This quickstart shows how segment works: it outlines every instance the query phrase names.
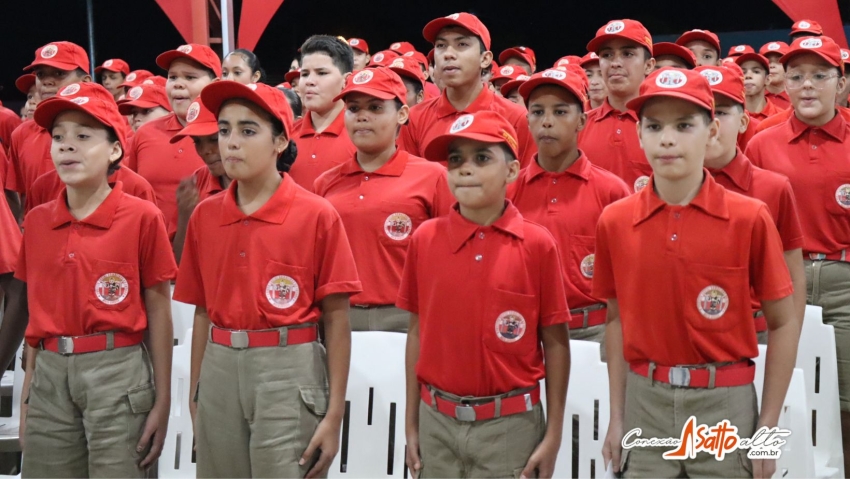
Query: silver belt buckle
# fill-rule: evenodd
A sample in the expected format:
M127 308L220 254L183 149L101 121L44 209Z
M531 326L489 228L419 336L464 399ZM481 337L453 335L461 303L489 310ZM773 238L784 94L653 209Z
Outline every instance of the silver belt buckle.
M247 349L249 345L248 333L245 331L230 331L230 341L232 349Z
M58 338L58 343L57 347L58 353L64 355L68 355L73 354L74 350L74 341L73 337L62 336Z
M473 407L468 405L457 405L455 409L455 415L457 420L465 422L473 422L476 420L476 416L475 411Z
M820 253L809 253L809 258L812 260L823 260L826 258L826 254Z
M690 374L689 369L681 367L671 367L668 376L669 384L679 387L688 387L690 383Z

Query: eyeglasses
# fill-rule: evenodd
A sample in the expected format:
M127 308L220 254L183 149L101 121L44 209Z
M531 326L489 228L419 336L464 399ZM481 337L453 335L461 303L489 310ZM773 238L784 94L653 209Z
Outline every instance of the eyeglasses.
M827 73L817 72L819 73L809 74L794 73L786 74L785 83L787 89L798 89L802 88L807 80L811 83L812 88L820 90L826 87L828 81L838 76L838 73Z

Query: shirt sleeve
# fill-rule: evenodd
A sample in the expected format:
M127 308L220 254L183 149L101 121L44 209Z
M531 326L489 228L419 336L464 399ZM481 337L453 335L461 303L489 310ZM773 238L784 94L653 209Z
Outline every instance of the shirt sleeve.
M514 126L517 133L519 161L522 169L528 166L537 152L537 148L530 131L527 118L524 116L520 116Z
M790 182L786 179L784 183L780 198L777 226L783 245L784 251L789 251L802 248L804 243L804 237L798 213L795 197Z
M540 288L539 302L540 320L540 326L545 327L568 322L570 318L569 308L566 299L564 271L555 239L547 230L545 236L548 240L542 250L540 268L540 276L539 280Z
M419 297L417 271L419 241L418 240L420 229L413 233L408 249L396 303L396 307L414 314L419 314L419 310L418 301Z
M594 270L592 282L592 296L605 299L617 297L613 273L611 251L610 251L605 212L604 210L597 225L595 251Z
M16 192L23 193L21 190L23 183L21 169L20 169L18 148L20 147L19 142L21 136L20 131L16 130L18 134L13 136L8 153L8 163L5 178L5 189Z
M419 150L417 139L415 137L414 126L413 128L412 118L408 123L402 126L397 142L398 148L406 151L410 154L415 156L424 157Z
M763 300L777 300L789 296L793 293L793 286L783 252L782 242L766 205L761 205L754 221L750 250L750 257L749 270L752 286L758 299Z
M26 233L25 233L22 240L20 244L20 247L14 273L14 277L23 282L27 282L26 257ZM23 223L25 232L27 231L28 223L27 218L25 218Z
M317 234L317 239L314 246L315 276L315 298L317 302L332 294L354 294L362 291L362 287L357 271L350 245L341 220L337 212L329 205L329 210L323 214L323 219L319 221L319 227L325 229Z
M163 214L157 210L150 213L145 219L140 239L140 252L141 278L143 287L148 288L164 281L169 281L175 278L178 271L171 245L165 227Z
M183 250L173 294L173 300L206 308L205 290L200 267L199 251L197 239L198 221L198 209L196 208L188 224Z
M454 197L451 193L447 181L447 175L445 171L437 177L432 205L431 217L434 218L443 216L449 213L455 201Z

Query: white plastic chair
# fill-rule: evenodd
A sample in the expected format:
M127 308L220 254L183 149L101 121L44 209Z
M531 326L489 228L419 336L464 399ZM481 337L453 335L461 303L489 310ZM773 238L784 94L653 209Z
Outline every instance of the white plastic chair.
M194 478L196 474L196 464L192 462L193 444L193 428L189 406L193 393L190 386L190 368L191 362L192 328L185 331L186 341L173 347L173 352L171 394L171 410L169 418L169 425L161 456L158 461L158 473L160 478Z
M328 477L335 478L347 477L358 478L403 477L405 468L405 356L406 334L387 332L352 332L351 363L346 399L346 415L344 420L340 450L330 468Z
M805 370L805 390L808 408L809 424L814 424L814 453L815 475L820 478L833 477L838 478L845 477L840 420L840 404L839 397L836 346L833 326L823 324L821 307L807 305L798 349L796 367Z
M172 300L171 305L173 328L173 335L177 345L182 345L184 342L191 341L191 337L187 338L187 330L193 328L194 320L195 306ZM174 285L171 285L171 292L173 297Z

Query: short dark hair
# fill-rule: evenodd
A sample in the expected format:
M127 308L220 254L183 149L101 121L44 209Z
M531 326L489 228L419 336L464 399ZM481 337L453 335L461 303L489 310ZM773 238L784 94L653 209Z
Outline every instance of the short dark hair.
M294 116L298 117L302 116L302 112L303 106L301 100L299 96L294 90L286 88L280 87L279 90L281 90L286 97Z
M85 70L79 67L76 68L76 69L71 72L78 78L82 78L90 74L86 72L85 71Z
M650 60L653 56L652 52L647 47L643 46L642 45L643 57L644 61L646 61Z
M500 143L499 145L503 150L504 151L507 163L517 160L516 156L512 150L508 145L504 143Z
M342 74L350 73L353 69L353 52L349 45L336 37L328 35L313 35L304 42L301 47L301 59L299 63L303 63L303 58L308 55L312 54L321 53L330 57L335 66L339 69Z
M261 73L258 82L265 82L266 78L266 74L264 70L261 66L258 57L252 52L249 50L240 48L234 50L227 55L229 56L235 54L239 55L244 60L251 70L251 76L256 72Z
M121 168L121 162L124 156L124 148L122 144L121 147L122 153L118 160L115 161L110 164L107 170L107 176L110 176ZM114 129L107 127L106 130L107 136L107 140L112 143L119 141L118 137Z
M405 76L401 76L403 83L407 86L412 87L415 93L418 94L424 90L422 82L413 79Z

